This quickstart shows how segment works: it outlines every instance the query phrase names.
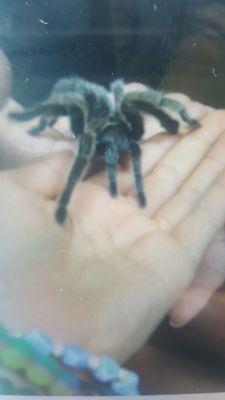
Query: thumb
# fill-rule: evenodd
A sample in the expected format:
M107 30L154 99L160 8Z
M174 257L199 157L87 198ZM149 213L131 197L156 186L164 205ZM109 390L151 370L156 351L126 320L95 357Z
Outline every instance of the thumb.
M32 190L47 199L55 199L59 195L63 188L66 181L69 170L71 165L73 161L73 152L69 150L66 150L46 156L33 163L28 166L23 167L13 171L8 171L4 174L10 174L13 180L18 184L22 186Z
M3 51L0 48L0 110L4 106L9 95L11 87L12 76L11 71L11 67L9 61Z

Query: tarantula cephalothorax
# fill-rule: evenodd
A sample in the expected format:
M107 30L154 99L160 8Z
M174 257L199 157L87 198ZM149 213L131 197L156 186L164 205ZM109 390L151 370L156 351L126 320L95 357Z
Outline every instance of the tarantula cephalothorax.
M100 85L98 85L76 77L73 78L63 78L56 83L49 97L44 101L32 108L19 113L10 113L12 118L22 121L27 120L40 116L39 125L28 132L33 135L37 135L48 126L52 126L60 116L68 116L70 120L72 133L79 142L78 153L71 170L65 188L60 196L56 212L56 219L60 224L65 221L67 213L67 207L74 187L84 176L94 155L99 155L104 158L109 178L109 189L111 196L115 197L117 193L116 175L117 165L121 156L125 154L130 154L132 161L138 200L141 207L145 207L146 203L142 179L139 141L144 133L143 114L150 114L156 117L168 133L177 134L179 124L166 113L165 108L175 111L192 129L200 126L198 122L190 118L182 104L149 87L146 91L136 91L125 93L123 80L117 80L112 83L109 91Z

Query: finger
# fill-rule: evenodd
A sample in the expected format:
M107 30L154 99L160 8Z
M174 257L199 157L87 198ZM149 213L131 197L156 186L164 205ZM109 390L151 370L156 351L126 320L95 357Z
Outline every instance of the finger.
M201 119L213 110L213 109L201 103L196 101L192 101L188 96L181 93L169 93L171 94L166 94L166 97L171 99L176 100L183 104L189 116L193 119L197 120ZM180 124L185 126L182 119L180 119L179 116L173 113L174 118L179 118Z
M191 286L175 305L172 310L170 316L170 321L173 326L179 327L185 325L199 313L205 306L208 302L215 291L223 284L225 277L225 231L223 229L210 246L204 258L201 266L195 277L195 278Z
M182 94L172 94L170 95L166 95L166 97L174 100L178 100L181 104L182 103L187 113L191 119L198 121L208 115L212 110L200 103L191 101L188 97ZM145 132L143 136L144 139L148 139L160 133L165 132L165 128L161 126L160 122L156 118L152 116L148 116L146 115L144 119L145 121ZM179 134L186 134L191 131L192 128L184 121L178 113L173 111L168 108L165 108L166 113L179 122Z
M171 326L178 328L182 327L188 323L197 316L206 305L211 297L213 293L208 289L200 286L198 287L194 287L190 288L178 303L174 307L170 315L170 322Z
M0 121L0 138L1 142L0 161L0 165L1 169L13 168L16 167L21 166L45 156L51 154L67 149L72 149L76 147L75 141L67 139L62 135L55 138L55 130L51 129L46 130L45 134L35 137L30 136L27 132L30 128L34 127L36 122L32 121L27 121L20 123L9 118L8 113L12 111L21 110L21 106L11 99L10 99L2 111Z
M9 95L10 91L12 78L11 67L10 63L3 51L0 48L0 109L3 107Z
M214 111L214 109L203 104L199 102L196 102L190 101L186 106L187 111L191 118L197 120L201 119L205 117L210 113Z
M144 183L148 205L146 210L148 215L151 216L155 214L179 189L205 156L211 147L225 130L225 111L217 111L212 113L203 120L201 128L180 139L165 156L162 161L158 163L151 173L145 178ZM132 188L130 195L134 196L136 194Z
M203 256L213 239L224 226L225 216L225 172L223 171L222 175L217 179L194 209L181 223L174 231L174 238L184 245L190 256L197 266L202 260Z
M225 161L224 157L225 151L225 133L223 133L206 156L198 166L189 179L184 184L175 196L166 204L160 209L154 217L162 228L170 231L176 227L180 222L195 206L203 195L208 191L210 187L223 171L225 167Z
M72 164L74 155L72 151L66 150L66 151L55 153L54 155L48 156L37 161L28 166L17 169L18 170L3 172L6 180L8 176L17 184L19 184L36 192L47 199L54 199L58 196L62 189L65 183L70 167Z

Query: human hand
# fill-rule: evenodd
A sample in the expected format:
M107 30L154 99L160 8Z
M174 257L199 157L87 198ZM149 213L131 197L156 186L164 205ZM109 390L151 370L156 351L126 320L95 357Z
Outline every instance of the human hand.
M46 130L45 134L38 138L31 137L27 134L27 130L35 121L30 122L18 123L8 117L8 112L21 110L21 106L15 101L9 97L12 80L12 72L10 63L3 51L0 49L0 122L0 139L1 143L0 154L0 169L14 168L28 163L39 157L57 152L58 150L70 149L74 148L74 143L70 140L65 121L59 123L56 129ZM64 129L60 129L62 125Z
M6 102L10 92L12 78L11 67L10 63L7 57L1 49L0 50L0 109L2 109Z
M47 129L37 137L32 136L27 133L28 129L37 124L36 119L31 121L18 123L9 117L8 114L12 111L19 111L23 108L17 103L13 99L9 98L4 108L0 114L0 139L1 143L0 158L0 169L6 169L18 167L26 165L40 157L56 153L56 152L68 149L74 149L76 145L69 132L67 126L67 122L63 117L58 123L56 127Z
M210 300L215 291L224 283L225 277L224 259L225 255L225 230L224 227L213 240L208 249L207 249L200 266L189 287L174 306L170 314L171 325L175 327L181 327L185 325L198 315ZM197 102L193 102L189 97L179 93L174 93L167 95L167 96L180 101L183 103L189 115L194 119L198 120L209 114L213 109ZM176 142L177 138L167 137L167 138L161 135L161 140L166 147L159 152L159 156L153 149L153 161L151 161L151 169L164 156L168 148ZM147 117L145 124L145 134L146 138L151 137L160 132L161 128L158 122L153 117ZM187 133L187 128L180 119L180 129L182 133ZM128 90L137 88L137 84L128 85ZM142 85L138 85L141 90ZM146 157L151 156L146 153ZM177 116L172 114L175 119Z
M212 296L220 286L224 283L225 277L224 256L225 258L225 230L223 225L223 228L216 236L206 251L200 266L195 275L193 280L188 288L185 292L173 307L170 313L170 319L171 325L178 328L184 326L200 313L210 300ZM199 103L190 101L188 97L181 94L172 94L171 97L181 101L187 108L190 115L194 118L198 119L205 116L213 110L208 107L205 107ZM172 146L174 138L168 137L167 140L169 140ZM151 121L148 121L149 126ZM148 125L146 129L148 131Z
M46 130L40 137L36 138L30 137L26 132L30 124L37 122L17 124L13 121L8 119L8 114L11 110L20 109L20 106L10 99L7 105L1 115L0 122L1 152L0 162L2 168L13 167L32 161L34 159L44 155L53 153L66 148L73 148L75 144L69 138L69 131L65 120L61 119L55 129ZM224 253L224 231L222 231L215 239L207 251L205 258L190 287L185 295L183 295L171 313L171 322L175 325L180 326L186 323L196 315L207 302L212 294L222 283L224 279L224 269L222 264ZM1 51L0 58L1 74L2 78L1 99L1 105L3 105L9 92L11 73L8 61ZM205 114L208 113L208 109L199 103L193 102L186 96L179 94L172 94L171 97L183 102L189 113L194 118L198 119ZM148 118L146 122L146 130L145 139L161 132L161 128L157 121L153 118ZM168 137L162 139L162 150L166 150L166 145L172 145L174 142L174 138ZM144 89L143 85L133 84L127 85L127 90Z
M63 226L58 226L54 220L55 200L62 189L71 159L70 153L60 153L27 167L13 171L2 172L0 176L1 184L1 219L0 230L1 246L4 250L1 262L1 298L0 307L1 321L13 329L41 329L58 341L71 341L88 348L92 351L111 354L122 362L140 347L192 281L206 251L213 239L223 226L225 217L225 174L224 170L225 132L225 113L220 111L212 113L202 121L202 128L183 137L173 138L173 144L164 137L157 137L150 142L143 144L143 174L148 203L146 210L141 210L136 203L133 181L127 171L121 171L119 178L120 196L116 199L111 199L105 186L105 175L101 173L76 187L70 204L68 222Z
M222 230L218 233L209 246L204 256L200 266L195 275L193 280L188 288L171 310L170 315L170 321L172 326L177 328L182 327L188 323L199 314L209 301L218 288L222 286L225 280L225 269L224 265L225 249L225 227L223 226ZM192 117L198 119L207 115L214 110L210 107L205 107L200 103L191 101L190 98L181 94L171 94L171 97L181 101L185 106Z

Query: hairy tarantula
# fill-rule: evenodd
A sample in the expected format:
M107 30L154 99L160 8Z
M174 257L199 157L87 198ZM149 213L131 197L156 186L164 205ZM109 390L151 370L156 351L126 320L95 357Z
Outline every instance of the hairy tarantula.
M141 151L138 143L144 133L143 114L150 114L156 117L169 134L177 134L179 125L177 121L173 119L165 112L165 108L175 111L192 129L200 126L198 122L190 118L182 104L149 87L146 91L136 91L125 93L123 80L117 80L112 83L109 91L100 85L98 85L76 77L73 78L63 78L56 83L49 97L44 101L32 108L19 113L10 113L11 117L21 121L28 120L41 115L38 126L28 131L32 135L37 135L48 126L53 126L60 116L69 116L72 131L79 144L78 154L74 162L64 189L59 199L55 216L57 221L61 224L65 221L67 214L67 206L75 186L85 175L94 155L99 155L104 158L109 178L109 191L112 197L117 196L116 170L121 155L130 154L132 161L139 206L144 207L146 203L141 172Z

